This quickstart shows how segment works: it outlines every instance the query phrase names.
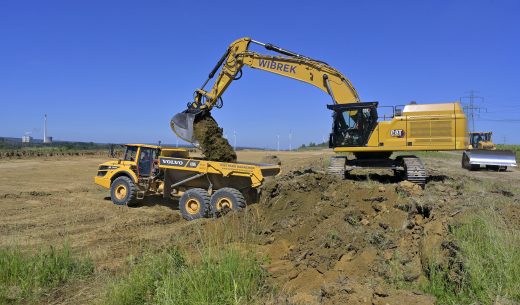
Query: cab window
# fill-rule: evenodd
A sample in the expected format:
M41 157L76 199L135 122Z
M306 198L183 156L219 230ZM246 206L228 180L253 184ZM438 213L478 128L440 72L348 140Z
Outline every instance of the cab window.
M334 117L332 147L342 147L363 146L367 144L370 135L377 124L377 111L375 107L366 107L368 108L356 109L349 109L342 111L337 111Z
M155 149L142 147L141 150L139 158L138 166L139 170L139 175L143 177L147 177L151 175L154 163L154 161L157 157L157 150Z
M126 149L125 155L123 160L126 161L135 161L136 156L138 148L139 147L133 146L127 146Z
M356 123L354 119L355 117L356 119L358 111L354 110L355 111L346 111L342 113L345 126L350 129L354 128L356 127Z

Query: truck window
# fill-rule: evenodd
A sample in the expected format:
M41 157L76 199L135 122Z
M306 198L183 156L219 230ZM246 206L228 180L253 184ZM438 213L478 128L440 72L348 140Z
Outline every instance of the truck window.
M142 147L141 150L138 163L139 172L139 176L145 177L149 177L152 173L152 171L155 158L156 160L157 150L155 149Z
M138 147L134 146L127 146L126 149L125 155L123 160L126 161L135 161L136 156Z

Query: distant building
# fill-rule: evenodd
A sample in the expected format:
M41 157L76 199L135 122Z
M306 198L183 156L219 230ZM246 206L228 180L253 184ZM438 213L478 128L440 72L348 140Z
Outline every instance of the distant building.
M29 143L33 142L33 137L28 135L24 135L23 137L22 135L22 143Z
M53 139L52 137L48 136L46 136L43 141L45 143L52 143Z

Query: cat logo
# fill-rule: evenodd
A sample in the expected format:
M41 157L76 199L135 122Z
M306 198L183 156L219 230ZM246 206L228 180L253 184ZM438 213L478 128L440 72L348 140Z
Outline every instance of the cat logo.
M394 129L392 130L391 130L390 134L392 137L396 137L401 138L405 136L405 131L401 129Z

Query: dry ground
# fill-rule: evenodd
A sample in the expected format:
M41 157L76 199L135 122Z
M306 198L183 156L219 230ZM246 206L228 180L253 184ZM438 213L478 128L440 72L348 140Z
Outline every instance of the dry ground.
M412 296L402 289L388 296L378 290L385 277L385 261L389 261L400 251L408 255L401 271L420 280L421 252L421 235L437 226L445 226L450 217L459 217L467 210L478 208L467 202L474 196L489 196L498 200L505 195L516 203L519 198L515 187L520 181L520 172L516 170L500 173L483 171L471 172L461 169L458 155L449 154L443 155L427 154L423 159L432 177L425 191L418 194L396 193L400 186L384 171L374 175L356 173L351 180L344 182L324 179L319 173L300 169L314 168L316 172L324 168L331 151L287 152L241 151L238 155L239 160L257 162L267 155L276 153L282 161L282 178L267 183L261 202L254 209L262 224L259 254L269 256L270 260L266 267L271 274L274 283L294 295L289 301L318 302L336 304L349 300L353 303L376 302L383 297L388 304ZM175 202L157 198L148 198L135 208L116 206L110 201L108 191L94 185L93 180L98 164L107 160L97 157L72 157L59 159L0 160L0 247L16 246L29 250L68 242L77 255L89 255L95 261L96 277L87 283L73 283L59 291L55 291L44 300L50 304L74 304L89 303L99 298L109 278L124 269L125 263L130 256L137 256L145 249L178 241L178 237L191 238L181 233L196 225L205 224L214 220L187 222L181 218ZM435 214L416 216L418 212L405 211L399 204L406 204L410 202L420 205L433 205ZM520 219L520 210L510 203L503 212ZM344 278L350 278L350 291L338 291L334 285L345 285ZM419 295L421 301L430 302L428 296ZM464 181L469 181L470 187L463 186ZM511 224L520 227L520 221ZM330 240L320 240L324 236ZM374 240L365 237L371 235Z

